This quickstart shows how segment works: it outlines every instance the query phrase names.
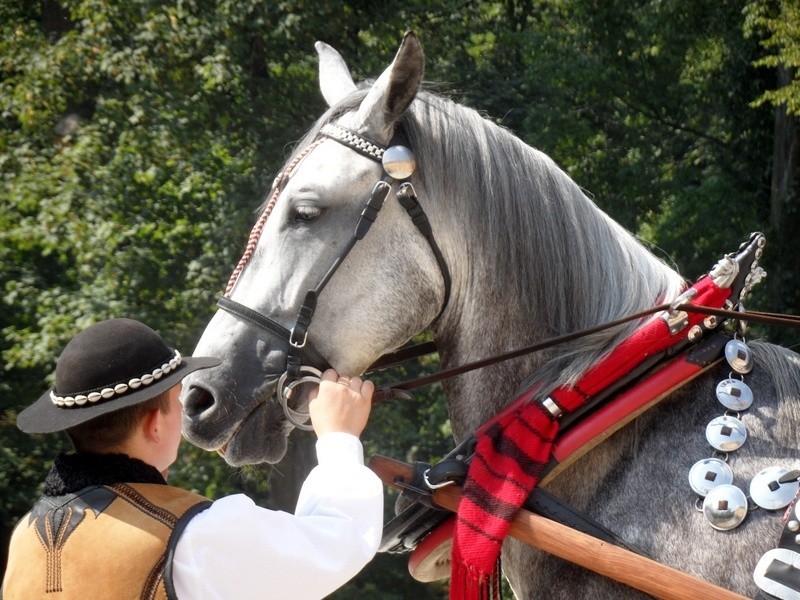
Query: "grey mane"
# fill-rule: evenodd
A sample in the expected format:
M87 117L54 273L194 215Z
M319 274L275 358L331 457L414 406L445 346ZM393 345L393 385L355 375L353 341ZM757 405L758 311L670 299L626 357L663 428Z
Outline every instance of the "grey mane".
M493 288L515 299L542 329L526 333L525 343L587 328L643 309L676 296L683 282L680 276L652 254L628 232L602 212L548 156L526 144L505 129L480 116L477 112L431 92L420 91L401 122L417 160L418 174L428 196L420 199L428 214L459 215L464 239L475 241L466 245L467 257L460 257L472 267L471 285L486 287L489 279ZM541 367L524 385L575 379L637 326L633 324L582 339L579 344L562 346L548 358L543 354ZM321 126L358 107L368 91L363 87L323 114L297 146L290 160L315 139ZM482 252L485 247L499 249L493 254ZM470 289L470 293L486 294L485 290Z

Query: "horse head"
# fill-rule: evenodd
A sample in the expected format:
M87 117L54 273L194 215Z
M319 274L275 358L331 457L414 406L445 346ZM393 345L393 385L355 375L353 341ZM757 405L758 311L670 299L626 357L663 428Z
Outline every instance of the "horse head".
M418 93L425 61L420 43L412 33L406 34L393 62L373 84L359 90L339 53L318 41L321 92L330 107L301 142L274 184L270 200L253 234L245 257L230 283L224 299L241 310L218 310L206 328L195 352L220 357L222 364L186 379L181 397L185 407L184 432L189 441L201 447L219 451L231 465L278 461L283 457L293 424L287 420L275 394L293 350L304 365L320 369L330 365L343 375L361 374L379 355L395 349L430 324L444 308L447 287L442 260L394 196L403 178L425 193L417 173L409 174L409 155L402 153L400 172L384 166L380 159L384 149L397 143L405 112ZM297 386L291 411L305 404L309 386ZM302 377L303 370L294 369L292 378ZM385 200L379 219L374 213ZM253 324L263 318L266 328Z

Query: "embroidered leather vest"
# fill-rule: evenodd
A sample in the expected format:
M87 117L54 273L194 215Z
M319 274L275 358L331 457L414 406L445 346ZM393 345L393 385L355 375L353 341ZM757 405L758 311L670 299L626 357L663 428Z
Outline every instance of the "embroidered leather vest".
M2 596L3 600L42 598L50 600L121 599L140 600L175 599L171 573L172 553L182 530L192 517L212 503L201 496L167 485L118 483L108 486L90 486L76 493L57 497L43 496L17 526L12 537Z

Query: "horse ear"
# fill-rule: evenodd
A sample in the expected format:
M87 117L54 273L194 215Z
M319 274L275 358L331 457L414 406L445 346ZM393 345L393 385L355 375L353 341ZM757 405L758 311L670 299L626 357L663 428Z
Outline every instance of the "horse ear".
M334 105L348 95L356 90L356 86L345 62L339 53L332 46L318 40L315 44L319 59L319 72L320 86L323 96L329 107Z
M421 44L415 34L410 31L405 33L403 40L392 63L375 82L359 108L356 117L357 124L364 126L378 138L385 138L379 141L387 142L391 137L394 125L401 117L416 95L423 77L424 67L424 55Z

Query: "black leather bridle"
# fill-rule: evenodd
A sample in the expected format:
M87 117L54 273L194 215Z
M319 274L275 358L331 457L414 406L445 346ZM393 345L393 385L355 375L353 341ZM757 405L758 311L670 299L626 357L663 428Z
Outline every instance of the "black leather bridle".
M428 243L438 264L445 286L444 299L435 320L439 318L449 302L451 282L449 270L439 247L435 240L430 223L408 178L414 169L413 156L401 136L396 135L386 148L344 127L329 123L321 128L320 135L334 140L383 165L385 174L375 184L357 222L353 235L318 284L307 292L291 329L287 329L269 317L230 298L229 294L246 261L240 262L224 295L218 299L218 307L288 343L285 371L279 382L277 393L287 417L293 425L302 429L311 429L299 420L307 415L287 407L295 384L318 379L321 370L328 367L330 363L307 341L308 330L315 311L318 297L358 241L363 239L376 219L395 181L399 181L396 198ZM276 178L274 200L279 195L292 170L298 165L298 160ZM395 166L398 158L406 167L399 169ZM258 241L251 239L251 245Z

